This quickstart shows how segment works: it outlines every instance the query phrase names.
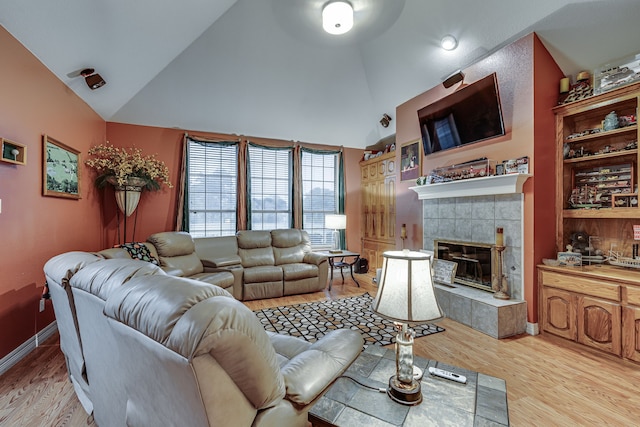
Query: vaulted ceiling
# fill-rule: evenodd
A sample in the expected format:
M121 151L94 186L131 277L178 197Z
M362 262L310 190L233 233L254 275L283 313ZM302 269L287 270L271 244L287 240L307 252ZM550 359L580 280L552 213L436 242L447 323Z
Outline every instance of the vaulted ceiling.
M538 34L566 75L589 70L616 59L640 53L640 1L636 0L350 0L355 9L353 30L342 36L332 36L322 31L321 10L327 0L71 0L60 2L47 0L0 1L0 23L106 121L265 137L362 148L396 132L394 120L387 129L378 123L384 112L394 117L396 106L438 84L451 72L469 65L533 30ZM108 83L93 92L77 74L80 69L93 67ZM445 33L458 37L460 47L448 53L437 46Z

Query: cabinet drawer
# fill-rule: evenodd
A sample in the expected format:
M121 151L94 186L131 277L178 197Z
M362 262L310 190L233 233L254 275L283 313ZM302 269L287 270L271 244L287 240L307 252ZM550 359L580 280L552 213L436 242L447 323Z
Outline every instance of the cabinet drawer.
M640 306L640 288L636 288L629 286L626 287L627 291L627 300L628 304L639 306Z
M556 273L554 272L542 271L542 282L545 286L549 286L574 292L616 301L621 301L621 289L620 285L604 282L603 281Z

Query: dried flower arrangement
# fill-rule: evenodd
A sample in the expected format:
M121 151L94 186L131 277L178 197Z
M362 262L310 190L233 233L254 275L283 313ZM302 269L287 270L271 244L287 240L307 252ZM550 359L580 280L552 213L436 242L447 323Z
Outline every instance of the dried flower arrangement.
M95 169L98 175L95 181L96 187L103 188L108 182L118 186L125 186L129 178L139 178L144 181L144 188L151 191L159 190L165 183L169 188L173 187L169 179L169 171L164 162L155 158L155 154L143 156L140 148L118 148L108 144L93 146L87 153L93 157L86 160L85 164Z

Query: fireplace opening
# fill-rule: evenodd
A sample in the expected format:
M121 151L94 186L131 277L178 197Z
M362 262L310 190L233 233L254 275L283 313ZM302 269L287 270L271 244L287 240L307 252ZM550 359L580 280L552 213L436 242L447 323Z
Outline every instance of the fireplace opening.
M496 263L494 252L491 245L479 243L435 240L434 245L435 250L434 253L436 258L457 263L457 267L454 282L460 284L477 288L492 292L492 270Z

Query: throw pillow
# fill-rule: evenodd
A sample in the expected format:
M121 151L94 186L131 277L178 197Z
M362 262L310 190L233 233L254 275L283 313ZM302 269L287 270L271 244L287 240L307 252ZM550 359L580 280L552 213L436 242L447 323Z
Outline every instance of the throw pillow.
M132 259L134 259L149 262L156 265L160 265L159 261L153 256L147 247L143 243L137 242L132 242L114 246L119 247L124 249L128 252Z

